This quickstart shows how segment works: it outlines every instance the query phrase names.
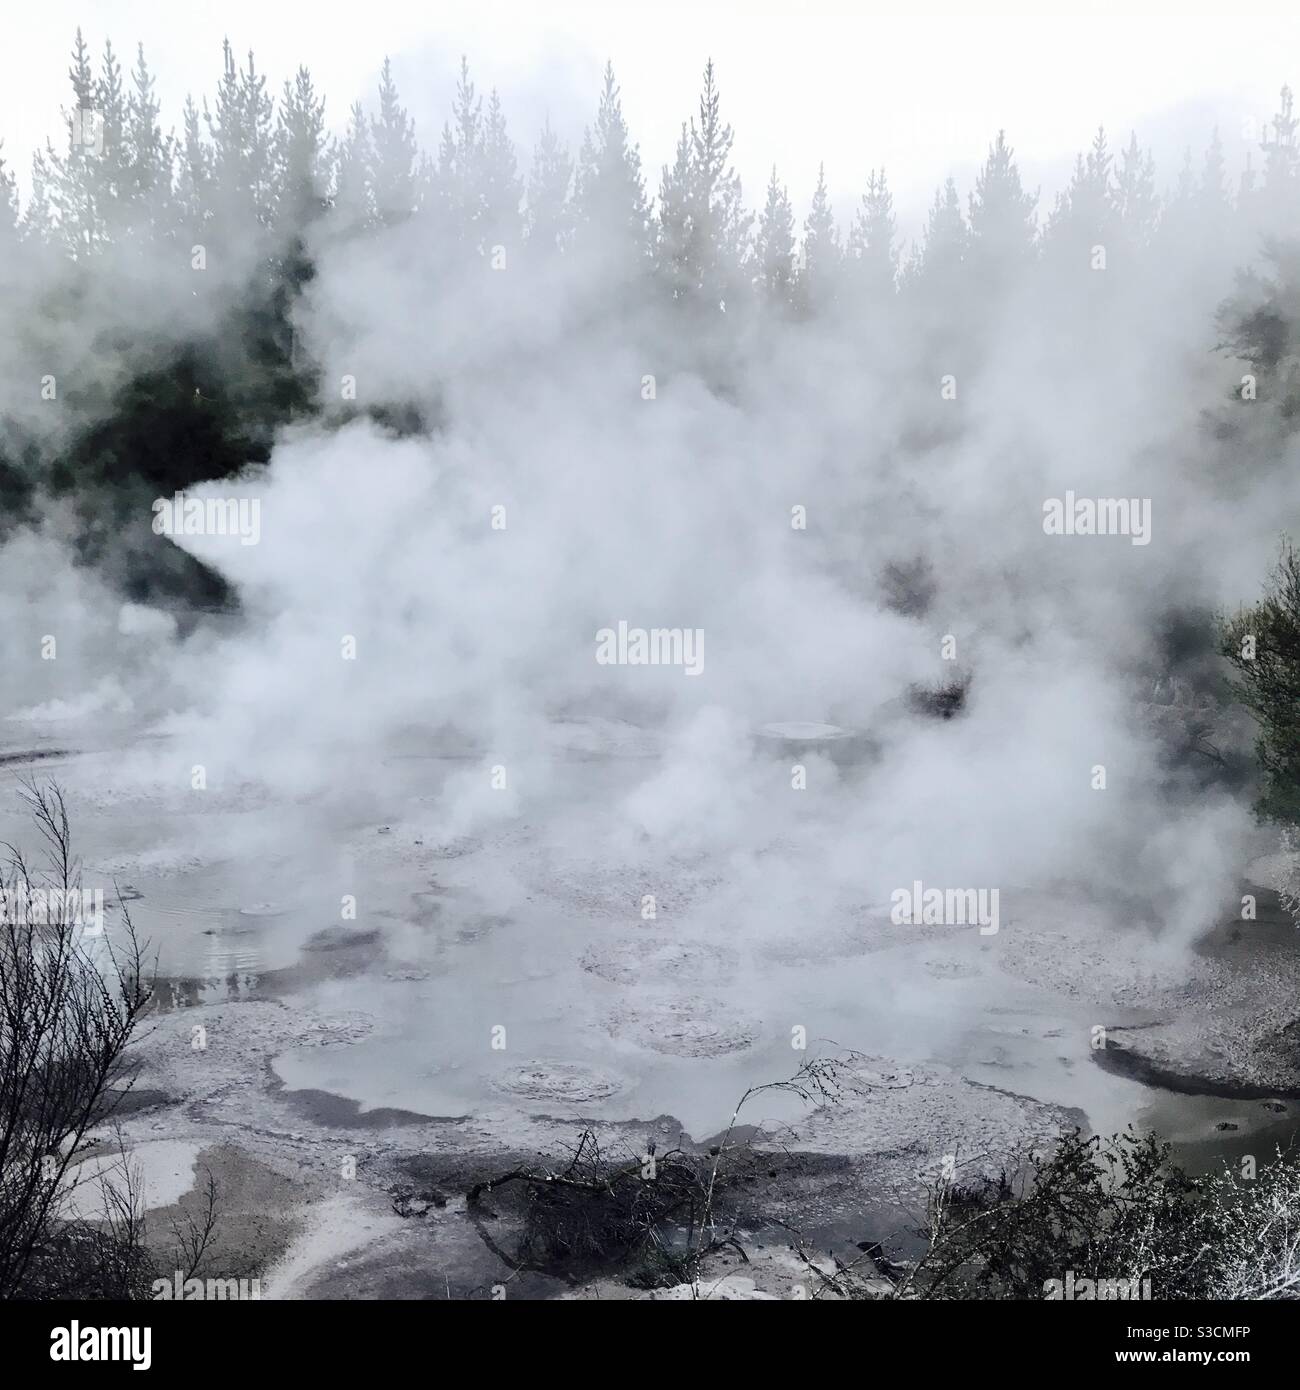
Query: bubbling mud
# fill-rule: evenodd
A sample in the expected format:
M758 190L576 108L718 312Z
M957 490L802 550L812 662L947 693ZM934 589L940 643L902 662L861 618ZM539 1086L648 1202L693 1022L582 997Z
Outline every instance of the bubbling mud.
M608 1099L626 1089L628 1082L616 1073L595 1067L536 1059L508 1068L491 1079L491 1084L497 1091L522 1099L570 1104L597 1103Z
M663 979L700 981L731 978L739 963L739 953L730 948L699 941L680 941L642 936L627 936L611 942L603 942L593 946L583 953L580 963L584 970L614 984L633 985L647 977Z
M686 998L647 1005L619 1008L610 1013L605 1021L606 1030L617 1039L660 1054L693 1058L719 1057L750 1050L761 1032L756 1022L732 1013L721 1002L700 998Z

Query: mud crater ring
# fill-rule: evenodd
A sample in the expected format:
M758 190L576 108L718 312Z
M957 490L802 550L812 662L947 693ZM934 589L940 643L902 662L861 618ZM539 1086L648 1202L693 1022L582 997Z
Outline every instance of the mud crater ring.
M634 985L647 975L669 980L702 981L732 978L739 965L740 955L734 948L699 940L675 940L641 933L593 945L579 957L582 969L613 984Z
M700 998L687 998L652 1004L617 1008L607 1015L603 1025L613 1038L662 1055L689 1058L718 1058L745 1051L753 1047L760 1034L759 1024L729 1009L719 1001Z
M259 901L241 905L238 909L239 917L249 919L268 919L281 917L285 915L291 910L289 906L277 901Z
M534 1059L506 1068L489 1079L494 1090L517 1099L576 1105L603 1102L625 1090L628 1084L625 1078L610 1069L543 1059Z

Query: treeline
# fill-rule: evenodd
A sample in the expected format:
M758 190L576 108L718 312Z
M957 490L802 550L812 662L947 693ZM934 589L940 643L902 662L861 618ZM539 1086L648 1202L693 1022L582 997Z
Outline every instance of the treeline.
M632 274L651 270L674 298L699 297L712 305L752 293L793 308L814 309L851 280L875 293L890 293L967 268L973 280L1001 280L1034 260L1059 258L1089 268L1094 246L1114 260L1178 240L1220 246L1234 222L1268 235L1291 230L1300 211L1300 143L1289 89L1261 144L1261 154L1232 185L1216 131L1198 166L1189 153L1171 188L1159 190L1153 160L1134 135L1117 155L1100 129L1050 210L1023 184L1005 133L999 131L966 198L950 178L937 190L922 237L904 247L885 170L872 170L858 206L843 220L829 202L824 168L818 171L807 217L798 226L786 183L774 169L756 208L748 210L731 159L733 130L725 120L713 64L706 66L700 98L653 190L626 124L612 67L607 68L593 119L576 154L546 125L524 170L497 93L480 95L463 60L450 115L433 153L420 147L386 60L372 111L355 104L341 138L327 134L324 101L304 67L274 97L251 52L241 67L227 41L215 94L199 106L187 99L179 132L165 128L142 47L128 76L109 42L96 66L79 31L70 66L72 96L62 137L34 157L30 198L20 207L12 174L0 171L0 230L11 241L56 245L78 261L131 242L212 248L260 234L283 251L325 218L334 232L351 235L416 219L428 228L430 250L464 249L476 255L580 256L587 252Z

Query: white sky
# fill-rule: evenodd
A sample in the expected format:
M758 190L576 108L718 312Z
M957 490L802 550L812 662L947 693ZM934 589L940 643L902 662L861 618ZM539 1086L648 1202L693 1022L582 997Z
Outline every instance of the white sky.
M989 139L1005 125L1029 186L1042 184L1045 204L1100 121L1123 144L1131 127L1155 150L1161 183L1172 183L1188 140L1197 159L1217 122L1234 169L1242 162L1244 120L1268 118L1284 80L1300 86L1300 5L1164 2L976 4L923 0L918 3L683 0L483 0L443 5L423 0L48 0L11 8L0 63L0 126L4 155L24 182L32 150L57 124L67 93L67 52L79 21L96 55L109 35L127 69L140 39L158 79L166 123L178 125L184 94L213 91L225 34L240 53L251 45L274 87L304 62L327 97L331 124L341 124L353 98L371 99L378 66L387 52L422 143L432 149L450 102L462 50L482 91L499 86L524 167L544 113L575 145L595 105L603 60L613 58L633 138L639 141L652 192L684 118L693 110L704 60L715 59L726 115L738 131L734 157L753 205L774 159L801 213L822 158L843 221L876 164L888 168L906 233L949 171L966 192Z

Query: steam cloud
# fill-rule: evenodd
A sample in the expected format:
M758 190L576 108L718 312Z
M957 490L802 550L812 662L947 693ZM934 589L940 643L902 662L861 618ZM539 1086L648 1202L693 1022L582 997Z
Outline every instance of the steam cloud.
M312 403L277 429L268 461L186 492L260 499L261 543L180 534L174 543L229 581L240 612L195 625L182 606L124 604L112 573L72 563L86 518L42 488L0 554L4 623L22 657L4 668L6 706L28 718L114 718L174 735L163 750L133 752L135 778L177 785L201 762L217 786L249 783L343 807L382 798L385 752L413 737L471 754L430 813L430 833L451 836L524 820L562 854L579 844L591 864L688 860L703 853L726 871L715 903L740 934L805 930L849 906L885 913L892 889L914 881L1018 890L1077 883L1185 943L1221 910L1252 827L1245 794L1172 753L1140 712L1170 660L1158 637L1176 615L1202 615L1254 594L1294 505L1277 435L1262 427L1242 445L1260 465L1235 471L1206 414L1229 409L1244 368L1216 348L1215 311L1258 248L1259 219L1179 217L1176 191L1140 241L1119 215L1100 271L1080 186L1046 226L1042 254L1003 276L980 270L973 252L951 280L919 244L899 288L882 292L846 260L836 295L812 311L749 288L717 295L704 281L675 296L651 266L631 265L615 228L590 219L565 253L485 227L452 235L435 204L355 233L338 207L305 223L297 249L312 268L291 305L294 361L311 363ZM290 239L219 237L198 295L186 232L168 256L143 256L130 238L78 262L28 235L5 264L0 406L12 439L35 439L44 459L115 410L133 373L231 329L229 306ZM585 720L626 746L647 735L660 755L599 812L573 803L554 732ZM1150 499L1152 539L1045 535L1043 502L1066 495ZM620 623L704 631L704 670L597 663L596 632ZM775 721L823 722L863 733L874 753L846 766L814 751L803 794L755 730ZM948 721L918 714L908 693L961 677L966 704ZM48 408L32 392L46 368L79 398ZM35 660L42 633L60 635L59 661ZM133 517L145 524L150 496L134 490Z

